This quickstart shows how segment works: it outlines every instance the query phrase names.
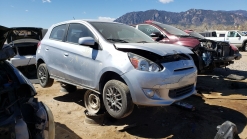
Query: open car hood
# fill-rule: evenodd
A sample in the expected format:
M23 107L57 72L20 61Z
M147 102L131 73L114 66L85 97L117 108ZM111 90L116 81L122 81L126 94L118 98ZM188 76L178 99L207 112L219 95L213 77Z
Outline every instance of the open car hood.
M0 51L2 49L5 42L9 34L9 33L12 29L2 26L0 26Z
M42 28L28 27L15 27L10 29L12 29L12 32L11 30L10 34L7 39L7 43L11 43L10 42L22 39L30 39L41 40L42 38Z
M161 56L170 55L172 55L178 53L192 54L193 52L189 49L183 46L176 45L170 44L154 43L117 43L113 45L115 45L116 49L138 49L152 52L157 54Z
M15 54L12 48L8 45L4 44L6 40L10 34L10 33L12 29L2 26L0 26L0 61L2 61L10 58L14 56L15 56Z

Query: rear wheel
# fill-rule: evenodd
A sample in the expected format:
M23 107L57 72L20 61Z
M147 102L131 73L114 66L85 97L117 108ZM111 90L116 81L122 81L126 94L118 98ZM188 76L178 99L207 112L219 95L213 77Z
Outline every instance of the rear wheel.
M87 90L84 95L84 102L85 106L90 114L97 114L104 111L104 107L101 96L93 91L89 90Z
M130 91L127 85L124 83L118 80L109 80L105 85L103 91L103 100L105 107L107 111L113 118L120 119L125 117L131 114L133 110L134 106L133 102L132 101Z
M53 85L54 79L50 78L50 76L45 63L43 63L39 65L37 71L37 76L39 80L40 85L44 88L49 87Z

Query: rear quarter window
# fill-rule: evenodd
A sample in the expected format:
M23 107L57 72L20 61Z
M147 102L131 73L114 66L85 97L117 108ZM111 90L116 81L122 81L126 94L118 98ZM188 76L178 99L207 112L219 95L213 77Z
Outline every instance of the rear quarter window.
M60 25L53 28L50 35L50 39L53 39L62 41L63 40L65 35L65 31L67 26L65 23L64 25Z

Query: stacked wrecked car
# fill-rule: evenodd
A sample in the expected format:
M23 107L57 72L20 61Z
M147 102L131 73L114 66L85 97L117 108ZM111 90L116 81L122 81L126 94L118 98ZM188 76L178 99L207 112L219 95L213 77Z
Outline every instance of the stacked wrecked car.
M5 60L12 58L16 55L13 49L13 45L4 44L6 40L9 36L13 30L2 26L0 26L0 139L23 139L32 138L43 139L47 138L50 139L54 139L55 133L55 128L54 123L53 116L50 110L44 103L40 102L35 98L36 92L33 86L27 78L18 70L14 66Z

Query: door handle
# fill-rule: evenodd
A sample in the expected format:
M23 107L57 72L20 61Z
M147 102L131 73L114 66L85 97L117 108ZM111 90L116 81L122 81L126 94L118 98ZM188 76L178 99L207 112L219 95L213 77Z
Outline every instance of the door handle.
M64 53L65 58L66 57L70 55L68 53Z
M48 49L50 48L45 48L46 51L50 50Z

